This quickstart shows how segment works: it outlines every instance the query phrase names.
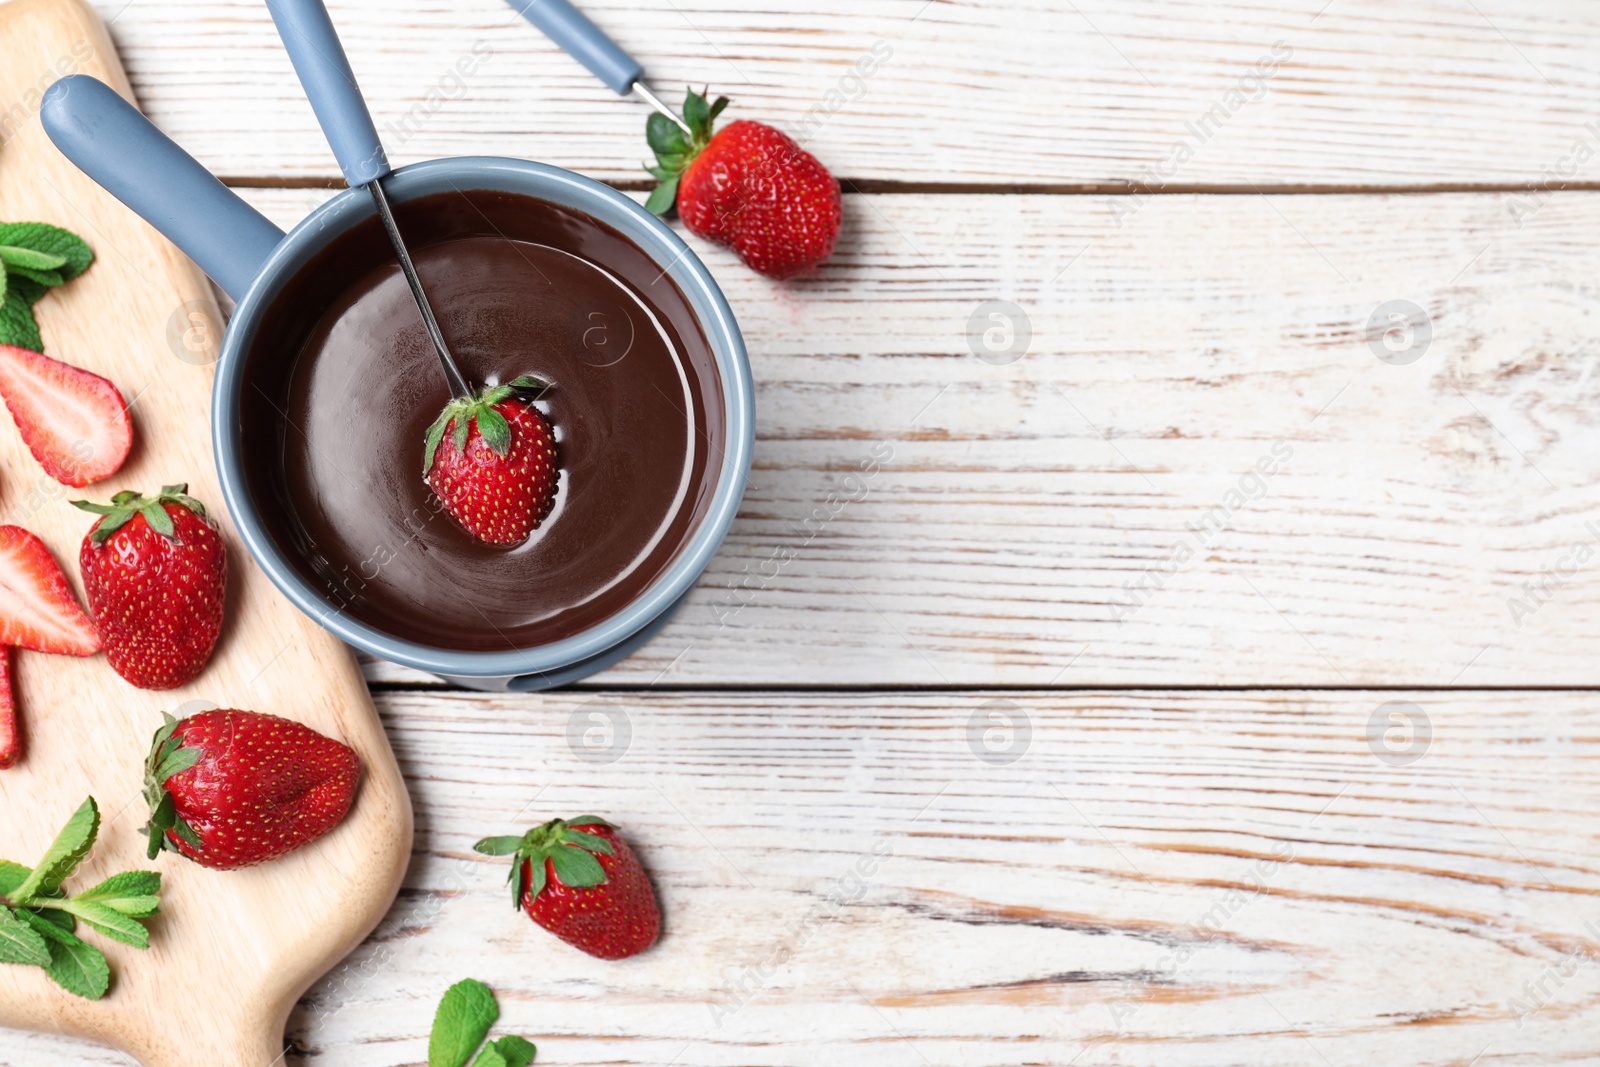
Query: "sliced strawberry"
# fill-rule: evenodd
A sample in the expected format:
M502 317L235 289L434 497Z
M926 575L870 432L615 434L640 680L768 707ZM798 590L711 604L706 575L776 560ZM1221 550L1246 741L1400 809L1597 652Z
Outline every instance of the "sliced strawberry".
M123 397L110 380L25 348L0 345L0 394L31 452L51 477L64 484L80 488L113 474L125 461L132 444L132 423Z
M77 602L60 567L40 539L20 526L0 525L0 645L21 647L43 652L79 656L92 655L102 647L96 630Z
M19 729L10 669L11 663L11 648L0 645L0 769L9 768L19 760L22 750L21 734Z

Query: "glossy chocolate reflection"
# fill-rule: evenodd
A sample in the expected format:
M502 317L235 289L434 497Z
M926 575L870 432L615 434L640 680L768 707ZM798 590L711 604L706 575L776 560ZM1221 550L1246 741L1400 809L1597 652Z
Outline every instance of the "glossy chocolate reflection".
M606 225L542 201L493 191L434 195L397 206L397 215L445 335L464 371L475 383L503 382L527 372L555 383L537 403L557 432L560 482L554 510L527 542L509 549L478 543L446 513L421 477L422 436L450 395L399 268L375 219L342 236L296 276L270 310L249 350L242 422L246 474L270 535L334 606L391 635L448 650L495 651L530 647L574 635L620 611L649 586L681 551L711 502L723 448L722 400L714 359L684 296L640 249Z

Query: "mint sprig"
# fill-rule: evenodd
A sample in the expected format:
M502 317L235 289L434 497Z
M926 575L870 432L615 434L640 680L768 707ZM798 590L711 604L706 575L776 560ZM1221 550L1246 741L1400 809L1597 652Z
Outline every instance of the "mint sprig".
M466 1067L470 1059L472 1067L527 1067L535 1058L536 1046L522 1037L510 1036L484 1043L499 1014L497 1002L488 987L476 979L465 979L447 990L437 1009L429 1044L428 1067Z
M0 298L0 343L42 352L43 344L31 306L49 290L81 274L93 260L93 252L84 240L72 232L41 222L0 223Z
M100 1000L109 988L110 968L103 954L74 935L77 919L105 936L141 949L148 947L149 935L143 921L159 911L160 874L138 870L114 875L86 892L69 896L62 887L93 847L100 827L100 812L92 796L71 817L34 868L0 859L0 962L38 966L67 991L89 1000Z

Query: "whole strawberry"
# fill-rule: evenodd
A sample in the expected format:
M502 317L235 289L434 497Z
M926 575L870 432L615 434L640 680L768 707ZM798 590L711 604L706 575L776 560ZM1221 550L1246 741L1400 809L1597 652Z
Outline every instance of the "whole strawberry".
M74 500L76 507L103 516L84 538L80 551L80 567L91 614L113 670L133 685L152 690L171 689L191 681L203 669L221 632L227 571L224 543L201 503L186 493L187 485L166 485L154 498L127 491L117 493L109 505Z
M622 959L642 952L654 945L660 930L660 913L651 884L635 854L610 823L593 815L571 820L557 819L534 828L521 837L493 837L477 842L476 851L486 855L515 857L510 877L514 901L537 924L585 953L604 959Z
M540 525L553 506L558 480L556 441L551 426L532 403L532 397L548 385L526 374L507 384L486 387L471 397L453 399L430 427L425 437L424 478L453 517L475 538L493 544L518 544Z
M151 811L148 854L153 860L163 848L180 853L205 867L232 870L265 862L313 842L335 827L350 809L360 774L360 759L352 749L301 724L274 716L230 708L201 712L180 721L169 715L154 736L145 766L145 796Z
M736 121L713 135L714 121L728 104L727 97L708 105L706 96L689 90L682 115L690 135L663 114L652 114L646 130L658 165L646 169L660 181L646 205L652 212L664 215L675 204L688 230L701 237L731 247L746 265L757 272L775 278L789 278L814 269L831 255L840 231L842 206L839 184L826 168L789 136L770 126L747 120Z

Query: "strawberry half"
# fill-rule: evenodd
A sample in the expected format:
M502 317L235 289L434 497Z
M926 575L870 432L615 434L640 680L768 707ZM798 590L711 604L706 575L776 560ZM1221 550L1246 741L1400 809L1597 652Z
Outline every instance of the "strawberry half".
M0 769L9 768L17 763L22 753L22 742L11 675L12 650L7 646L0 646Z
M43 652L87 657L100 650L101 643L92 623L79 606L60 567L40 539L20 526L0 526L0 645L20 647Z
M315 841L339 824L350 808L360 775L360 759L352 749L296 722L250 711L220 708L178 720L169 715L154 736L146 762L145 797L151 809L148 855L153 860L164 847L209 868L232 870L266 862Z
M160 691L186 684L202 671L220 635L224 611L227 565L224 543L201 502L187 495L186 484L164 486L154 498L129 491L117 492L109 505L74 500L76 507L102 516L81 542L79 563L90 610L112 668L133 686Z
M109 380L37 352L14 346L0 345L0 394L29 449L51 477L67 486L82 487L109 476L121 467L131 450L133 428L124 398Z
M604 959L620 959L643 952L656 942L660 928L660 914L654 891L636 855L609 822L593 815L571 820L555 819L520 836L494 837L479 841L475 848L480 854L515 857L509 878L515 903L537 924L585 953Z
M839 183L816 158L781 130L744 119L713 133L715 120L730 102L724 97L709 105L705 95L688 90L682 115L690 135L665 115L653 112L647 123L647 136L658 165L646 169L660 182L645 206L661 216L675 205L690 233L732 248L745 264L760 274L782 279L812 271L832 254L841 228L842 202Z
M532 403L533 396L548 387L546 383L526 374L505 385L485 387L472 397L452 399L426 433L423 472L426 481L459 524L474 537L487 543L511 545L522 542L540 525L553 506L559 475L556 465L557 448L552 427Z

